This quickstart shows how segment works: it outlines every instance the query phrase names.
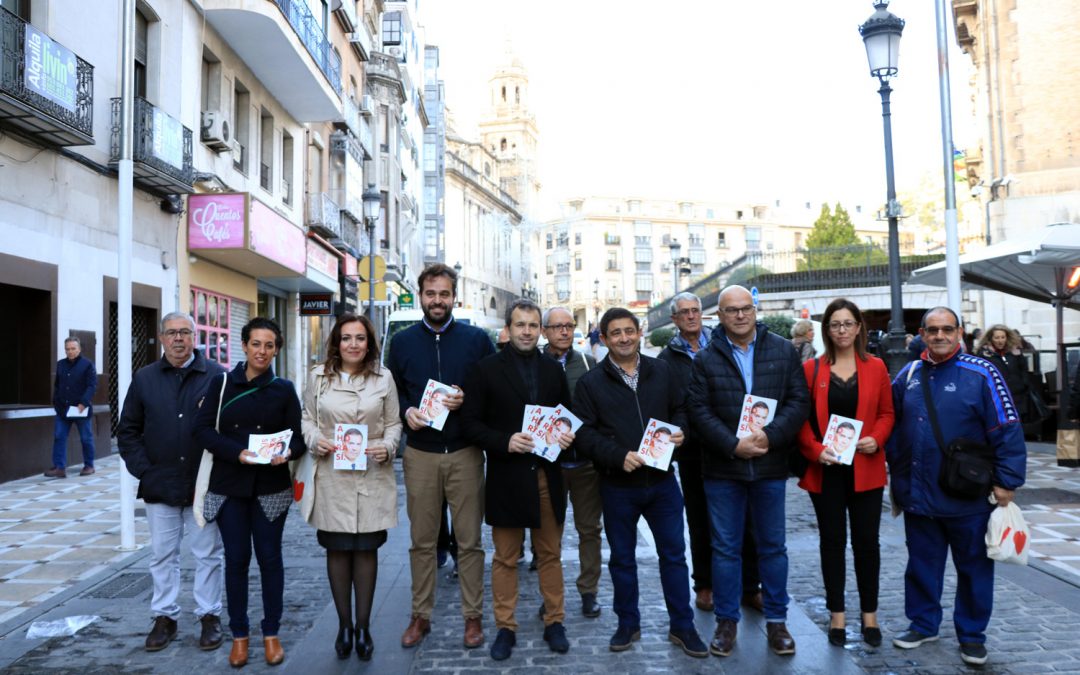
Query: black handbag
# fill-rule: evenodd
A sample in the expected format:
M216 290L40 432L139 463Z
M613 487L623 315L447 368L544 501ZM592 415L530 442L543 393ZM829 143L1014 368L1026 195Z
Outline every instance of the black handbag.
M799 449L797 444L789 453L788 462L790 475L801 480L804 476L809 466L809 462ZM818 373L820 363L819 359L815 359L814 364L814 373L810 385L811 402L809 420L811 428L820 443L821 437L816 418L815 397L815 385Z
M933 431L937 442L944 455L938 479L939 485L946 494L957 499L974 500L985 498L991 491L994 472L993 449L985 444L965 438L957 438L945 444L931 395L928 375L924 372L921 378L924 399Z

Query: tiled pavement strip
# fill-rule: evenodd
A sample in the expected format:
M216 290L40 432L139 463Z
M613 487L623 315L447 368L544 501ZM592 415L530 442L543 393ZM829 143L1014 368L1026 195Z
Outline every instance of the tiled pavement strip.
M950 618L955 576L950 567L946 577L945 614L941 641L909 652L889 647L890 637L904 630L902 578L906 557L901 520L883 516L880 618L887 643L877 650L857 641L857 599L849 554L848 591L850 642L846 649L828 647L824 633L828 620L820 578L816 528L809 500L791 481L787 496L791 607L788 623L799 645L794 658L775 657L766 650L762 618L751 611L744 617L734 655L726 659L691 660L666 641L667 618L656 571L656 557L647 528L641 523L638 550L641 581L642 640L627 652L611 654L606 644L617 623L611 611L611 584L605 570L601 583L602 616L592 621L581 616L573 582L578 568L574 527L567 526L563 554L567 592L567 629L572 648L566 656L551 653L541 639L536 574L521 570L518 645L511 660L496 664L486 654L495 632L490 613L490 587L486 587L484 626L488 641L482 649L469 651L461 647L462 622L456 585L441 569L432 634L414 651L397 646L409 614L408 532L402 497L400 522L381 551L379 579L372 628L377 648L373 662L337 661L332 648L337 622L325 579L325 558L310 529L292 511L285 531L286 571L285 616L280 634L288 656L282 667L265 667L256 634L248 671L302 673L370 672L375 673L719 672L806 673L957 673L971 671L960 662ZM177 641L160 653L145 653L141 644L150 625L147 548L128 554L113 550L119 542L118 459L100 459L97 475L59 480L31 478L0 485L0 671L14 673L96 673L229 672L225 649L207 653L197 650L197 625L190 613L191 560L184 556L181 602L185 609ZM1023 502L1033 531L1033 562L1028 568L998 565L994 616L988 632L991 663L980 670L995 673L1080 672L1080 540L1080 471L1056 467L1052 445L1030 444L1028 491L1048 503ZM24 639L30 622L83 614L99 615L100 619L73 636L41 640ZM254 625L260 616L257 567L253 564L251 616ZM697 627L707 641L714 625L711 615L697 611ZM137 542L148 543L144 517L136 517ZM485 527L485 544L490 554L489 528Z

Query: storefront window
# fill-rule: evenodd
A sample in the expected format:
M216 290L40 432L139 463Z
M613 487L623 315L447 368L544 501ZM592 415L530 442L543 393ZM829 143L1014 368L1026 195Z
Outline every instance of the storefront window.
M227 367L231 365L230 357L228 321L230 298L202 289L191 287L191 306L195 308L194 316L196 323L196 348L200 349L208 359L216 361Z

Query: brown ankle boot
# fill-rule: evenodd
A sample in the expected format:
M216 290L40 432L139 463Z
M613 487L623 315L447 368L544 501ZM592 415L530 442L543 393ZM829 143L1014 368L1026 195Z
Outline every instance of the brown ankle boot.
M237 668L241 667L247 664L248 660L249 642L249 637L235 638L234 637L229 657L229 662L232 667Z
M265 660L268 665L277 665L283 662L285 655L281 644L277 636L264 637Z

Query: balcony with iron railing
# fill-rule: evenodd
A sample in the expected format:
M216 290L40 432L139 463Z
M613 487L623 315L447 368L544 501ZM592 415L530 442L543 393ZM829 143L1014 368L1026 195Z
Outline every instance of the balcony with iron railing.
M139 187L156 195L179 194L189 194L194 192L193 145L193 132L171 116L139 96L133 100L133 164L134 182ZM110 166L117 167L120 157L120 117L121 99L114 97L111 101L112 118L110 152Z
M305 215L305 225L310 229L321 235L332 238L342 236L342 220L338 204L332 199L331 195L325 192L309 192L307 195Z
M93 66L12 13L0 8L0 126L52 146L93 145Z
M339 117L342 89L340 56L328 39L323 27L313 14L306 0L202 0L205 19L228 44L271 94L299 122L312 122L333 120Z

